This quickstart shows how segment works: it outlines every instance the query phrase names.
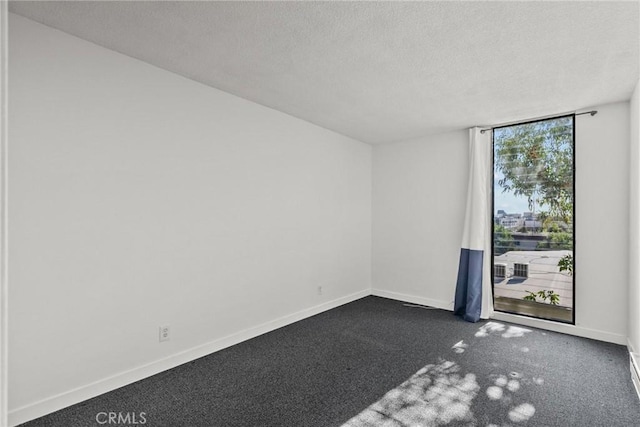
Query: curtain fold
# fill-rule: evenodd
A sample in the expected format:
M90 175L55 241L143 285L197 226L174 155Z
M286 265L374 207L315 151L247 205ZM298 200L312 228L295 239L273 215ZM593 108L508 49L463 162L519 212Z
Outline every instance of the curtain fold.
M455 294L454 313L471 322L476 322L481 319L489 318L493 312L493 301L491 279L491 235L492 205L491 199L492 165L492 150L490 132L481 133L479 127L470 128L469 158L470 170L468 184L464 229L460 255L458 274Z

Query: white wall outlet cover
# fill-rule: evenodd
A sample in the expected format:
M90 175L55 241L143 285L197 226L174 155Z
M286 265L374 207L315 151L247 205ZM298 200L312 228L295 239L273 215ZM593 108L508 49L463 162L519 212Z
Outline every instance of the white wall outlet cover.
M159 329L159 340L160 342L167 341L170 339L170 327L168 326L160 326Z

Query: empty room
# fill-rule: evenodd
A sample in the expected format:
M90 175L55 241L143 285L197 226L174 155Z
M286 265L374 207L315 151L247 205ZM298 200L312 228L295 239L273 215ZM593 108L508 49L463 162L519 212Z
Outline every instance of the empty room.
M435 426L640 426L640 1L425 1L421 2L211 1L4 1L0 2L1 123L0 202L0 427L77 426L290 426L294 427Z

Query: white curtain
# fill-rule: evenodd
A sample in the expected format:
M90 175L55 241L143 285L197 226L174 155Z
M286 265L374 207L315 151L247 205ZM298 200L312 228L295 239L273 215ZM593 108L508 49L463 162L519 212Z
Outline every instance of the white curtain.
M491 252L492 246L491 223L493 215L491 210L492 204L492 150L491 131L481 132L480 127L470 128L469 161L470 167L467 194L467 200L464 229L455 297L454 314L462 316L466 321L476 322L481 318L485 319L490 317L493 312L493 301L491 281Z

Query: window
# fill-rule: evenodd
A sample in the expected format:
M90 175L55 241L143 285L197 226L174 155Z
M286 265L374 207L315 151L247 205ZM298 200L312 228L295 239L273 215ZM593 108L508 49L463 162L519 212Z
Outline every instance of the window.
M493 277L494 305L496 310L569 323L574 323L574 273L573 266L574 244L574 129L575 115L560 117L495 128L493 132L493 164L494 174L493 197Z

